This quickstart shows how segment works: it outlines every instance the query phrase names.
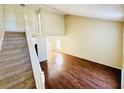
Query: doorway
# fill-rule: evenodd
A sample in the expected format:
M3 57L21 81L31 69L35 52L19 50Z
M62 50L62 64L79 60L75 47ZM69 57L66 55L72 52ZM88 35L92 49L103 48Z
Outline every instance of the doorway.
M51 52L60 51L61 51L62 44L61 43L61 39L57 39L52 37L51 39L51 37L47 37L46 41L47 53L47 58L49 54L50 56Z
M61 49L61 40L56 40L56 50L60 51Z

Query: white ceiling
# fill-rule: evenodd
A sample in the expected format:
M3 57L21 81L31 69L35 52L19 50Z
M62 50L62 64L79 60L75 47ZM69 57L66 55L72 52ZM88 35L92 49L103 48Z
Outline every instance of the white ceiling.
M105 19L109 20L122 21L124 22L124 4L116 5L118 4L47 4L44 6L50 7L48 8L53 8L62 12L66 14L68 14L80 16L90 17L94 18Z

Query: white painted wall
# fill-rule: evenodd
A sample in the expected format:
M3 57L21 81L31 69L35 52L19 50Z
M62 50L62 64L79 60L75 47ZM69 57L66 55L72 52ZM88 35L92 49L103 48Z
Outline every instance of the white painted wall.
M76 16L67 15L65 18L66 28L66 32L67 32L66 36L62 39L62 51L68 54L69 54L82 58L93 61L103 64L113 67L121 69L122 65L122 48L123 40L122 36L123 32L122 27L122 23L118 22L101 20L94 19L82 17Z
M44 8L41 8L40 13L41 11L41 19L42 29L42 33L43 33L48 36L55 35L53 36L60 35L65 35L65 28L64 19L64 15L62 15L57 13Z
M8 31L25 31L25 24L24 15L24 11L23 7L20 7L22 6L15 4L10 4L12 5L9 4L5 4L7 5L3 5L4 19L5 30Z
M38 51L39 57L40 62L46 60L47 60L47 56L46 43L46 37L44 36L42 36L38 38L39 48L38 46L39 53Z
M3 18L3 7L4 6L0 5L0 31L4 29Z
M38 12L37 11L39 10L31 10L31 8L27 7L26 10L27 8L26 14L28 18L28 22L29 20L28 24L31 28L30 27L30 32L38 33L39 32L38 25L39 27L38 16Z

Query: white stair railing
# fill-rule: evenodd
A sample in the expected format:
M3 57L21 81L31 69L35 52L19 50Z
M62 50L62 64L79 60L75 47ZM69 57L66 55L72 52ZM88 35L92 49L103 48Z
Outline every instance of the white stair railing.
M124 67L122 67L121 72L121 89L124 89Z
M124 23L123 25L123 52L122 59L122 63L121 76L121 89L124 89Z
M4 6L0 5L0 50L1 50L3 39L5 30L4 29L3 14L3 7Z
M33 45L31 32L29 31L30 29L29 30L30 26L28 24L27 16L25 16L26 28L26 36L28 44L29 52L31 60L32 67L35 80L37 90L38 89L44 89L45 87L45 78L44 80L45 76L44 78L44 73L41 69L38 57L37 56L35 49Z
M0 51L2 46L4 34L4 30L1 30L0 33Z

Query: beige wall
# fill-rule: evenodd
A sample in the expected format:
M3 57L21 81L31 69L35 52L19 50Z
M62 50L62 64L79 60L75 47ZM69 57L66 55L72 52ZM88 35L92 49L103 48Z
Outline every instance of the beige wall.
M75 16L68 15L65 17L66 27L66 35L62 40L62 51L68 54L69 54L86 59L103 64L117 68L119 68L120 70L122 63L122 27L122 23L118 22L101 20L88 18Z
M42 31L40 32L42 32L46 35L48 36L52 36L55 35L53 36L60 35L65 35L65 28L64 19L64 15L59 14L57 13L44 8L41 8L41 20L42 28L41 26Z

